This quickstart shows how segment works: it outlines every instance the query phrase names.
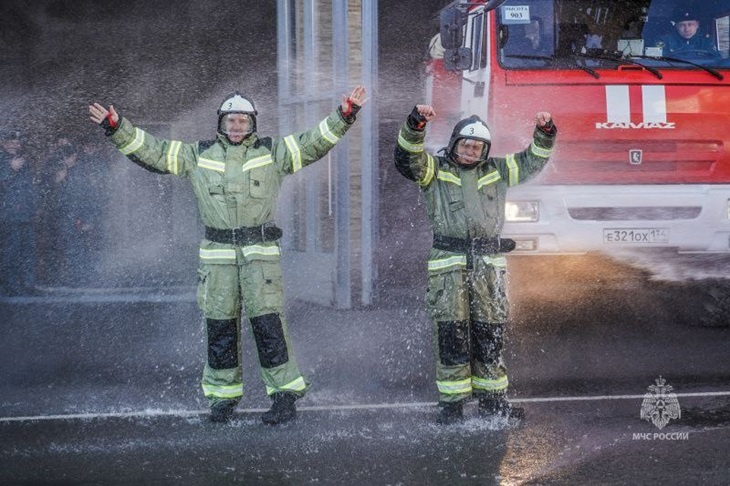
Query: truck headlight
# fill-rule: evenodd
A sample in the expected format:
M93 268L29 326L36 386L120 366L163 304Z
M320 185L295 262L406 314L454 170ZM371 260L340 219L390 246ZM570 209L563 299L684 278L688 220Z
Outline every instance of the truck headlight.
M535 222L539 220L539 203L536 201L507 201L505 207L505 217L507 222Z

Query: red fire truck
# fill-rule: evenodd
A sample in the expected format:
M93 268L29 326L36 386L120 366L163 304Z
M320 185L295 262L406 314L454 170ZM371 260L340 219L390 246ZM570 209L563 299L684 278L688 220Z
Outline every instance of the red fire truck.
M551 111L559 130L557 147L548 166L535 180L508 191L507 221L502 235L516 240L518 253L577 253L626 247L669 247L681 252L730 252L730 0L506 0L454 2L440 12L440 32L432 41L427 71L427 96L440 118L430 128L427 143L432 150L443 147L456 120L476 113L488 122L494 136L492 150L495 155L518 151L529 144L536 110ZM688 38L685 25L695 34Z

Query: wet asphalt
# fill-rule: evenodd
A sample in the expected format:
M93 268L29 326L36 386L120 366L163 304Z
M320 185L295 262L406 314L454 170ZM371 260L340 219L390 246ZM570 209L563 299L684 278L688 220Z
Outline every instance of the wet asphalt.
M383 288L377 306L341 312L291 299L287 307L292 337L300 366L314 387L299 403L298 421L278 427L264 426L258 417L268 404L254 364L256 357L250 332L243 332L244 398L231 424L209 424L198 382L204 356L202 322L191 292L148 291L129 295L62 293L1 301L0 343L0 484L532 484L728 484L730 478L730 332L719 295L728 295L722 279L662 281L649 266L596 254L559 257L510 257L510 293L513 309L506 355L511 381L510 397L527 412L522 423L477 419L474 403L467 407L467 421L450 427L437 426L430 325L424 311L421 275L414 274L411 286ZM672 386L682 413L661 429L639 416L644 395L661 375ZM662 262L693 267L725 265L725 259L687 260L667 255Z

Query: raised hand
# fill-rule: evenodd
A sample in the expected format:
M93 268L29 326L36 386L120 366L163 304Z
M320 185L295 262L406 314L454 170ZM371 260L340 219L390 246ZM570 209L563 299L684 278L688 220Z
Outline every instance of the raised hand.
M544 127L550 123L552 119L551 116L552 115L548 112L537 112L535 116L535 120L538 127Z
M357 85L349 96L343 96L341 106L342 112L346 118L356 115L359 110L367 100L366 97L366 91L365 87Z
M416 105L416 109L421 116L428 122L432 121L436 117L436 113L432 106L426 105Z
M89 111L91 120L96 123L101 124L107 118L112 126L116 126L119 120L119 116L112 105L108 110L100 104L95 102L95 103L89 106Z

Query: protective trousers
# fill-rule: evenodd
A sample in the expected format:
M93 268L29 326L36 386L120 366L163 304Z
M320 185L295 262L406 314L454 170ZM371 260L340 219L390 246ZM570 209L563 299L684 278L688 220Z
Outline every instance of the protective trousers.
M430 269L427 296L427 303L434 330L434 342L436 353L436 380L441 402L456 402L475 396L501 395L505 393L508 385L507 371L502 358L505 327L508 316L508 302L506 292L506 259L501 256L474 256L472 268L467 269L465 264L445 267L429 262ZM445 260L459 261L452 257Z
M228 263L222 263L220 256L225 250L219 250L217 258L206 261L202 258L199 270L198 303L206 319L208 355L202 378L202 388L211 406L221 400L240 400L243 394L241 359L241 318L242 304L251 326L258 353L260 373L268 395L285 391L303 396L308 386L297 366L290 343L283 311L283 294L282 277L278 247L275 243L232 249L238 254Z

